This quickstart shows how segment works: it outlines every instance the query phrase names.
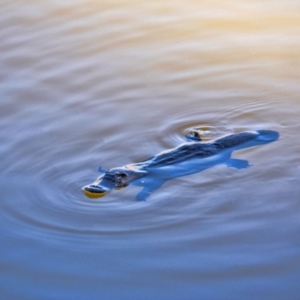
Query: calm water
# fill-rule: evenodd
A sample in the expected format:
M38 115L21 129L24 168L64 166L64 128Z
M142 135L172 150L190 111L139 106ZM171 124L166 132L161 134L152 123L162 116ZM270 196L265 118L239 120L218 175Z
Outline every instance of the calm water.
M1 299L89 299L300 299L300 161L299 157L300 71L300 4L299 0L231 1L91 1L1 0L0 5L0 153L1 160L0 179L1 192L0 205L0 285ZM106 169L145 159L157 153L180 144L188 130L195 127L202 128L207 140L242 130L272 129L280 132L280 139L275 143L235 152L234 158L247 159L252 165L249 169L237 170L221 165L197 174L172 180L154 193L144 202L136 202L134 198L139 189L133 186L114 192L99 200L90 200L83 195L81 187L96 179L99 165Z

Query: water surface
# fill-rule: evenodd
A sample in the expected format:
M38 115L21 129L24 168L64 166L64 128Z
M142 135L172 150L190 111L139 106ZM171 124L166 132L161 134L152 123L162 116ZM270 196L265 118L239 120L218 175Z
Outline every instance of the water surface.
M1 229L0 286L2 299L249 299L298 299L300 271L299 133L300 93L300 6L298 1L179 1L37 1L21 0L0 2L0 153L1 159L0 182L1 189L0 214ZM170 181L142 203L134 200L138 187L128 187L95 201L85 197L80 187L96 179L99 165L106 169L140 161L183 143L186 132L195 127L203 130L206 140L245 130L271 129L280 132L280 139L274 143L235 152L233 158L250 160L251 168L237 170L221 165L202 172Z

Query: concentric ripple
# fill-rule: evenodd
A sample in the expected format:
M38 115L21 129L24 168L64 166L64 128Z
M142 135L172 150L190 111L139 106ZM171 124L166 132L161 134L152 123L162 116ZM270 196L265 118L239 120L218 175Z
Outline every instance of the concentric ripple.
M44 230L65 234L72 233L88 236L89 235L115 235L121 237L122 235L143 233L151 231L161 230L166 227L173 226L178 226L182 222L187 222L187 219L165 218L165 213L170 205L159 192L150 200L146 202L135 202L134 197L138 190L132 187L118 191L113 191L109 195L98 200L94 200L86 197L81 191L81 187L97 174L92 174L91 178L85 174L85 169L76 172L66 167L63 171L59 170L37 174L29 174L25 180L23 176L14 176L13 180L1 180L5 185L5 196L2 202L2 213L8 214L11 218L21 226L27 226L34 227L37 231Z

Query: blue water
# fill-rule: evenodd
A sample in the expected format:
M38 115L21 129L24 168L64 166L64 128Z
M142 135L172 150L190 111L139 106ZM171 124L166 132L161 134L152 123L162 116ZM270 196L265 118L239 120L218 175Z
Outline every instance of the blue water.
M299 4L295 1L213 2L199 1L109 2L79 1L69 2L24 0L0 3L0 159L0 229L0 299L46 299L264 299L299 299L300 262L299 113L300 109ZM81 188L99 176L98 167L107 169L145 160L162 151L178 146L193 127L201 130L205 141L236 132L264 129L279 131L280 139L273 143L234 152L232 158L248 160L251 167L238 170L220 164L200 173L170 180L143 202L134 201L140 187L129 186L97 200L86 198Z

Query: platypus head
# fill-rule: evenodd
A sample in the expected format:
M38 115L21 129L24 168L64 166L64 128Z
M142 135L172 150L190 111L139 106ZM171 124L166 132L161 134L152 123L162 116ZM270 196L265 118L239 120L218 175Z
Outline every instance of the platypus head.
M102 197L109 191L113 189L118 189L126 187L130 182L143 176L145 174L139 171L128 169L125 166L120 168L115 168L111 169L101 176L93 183L89 185L83 187L83 192L84 190L85 195L91 198L97 198Z

